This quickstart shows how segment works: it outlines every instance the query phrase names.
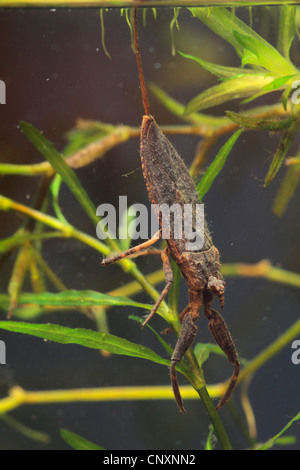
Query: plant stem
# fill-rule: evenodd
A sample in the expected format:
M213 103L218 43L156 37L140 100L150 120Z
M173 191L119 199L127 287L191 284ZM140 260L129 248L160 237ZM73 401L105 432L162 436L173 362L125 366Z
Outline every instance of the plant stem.
M19 387L15 387L11 389L9 396L0 400L0 413L6 413L24 404L66 403L84 401L90 402L95 401L151 400L174 400L173 394L170 386L145 386L143 387L107 387L101 388L42 391L28 392ZM212 422L221 444L224 449L231 449L231 446L222 423L213 403L210 397L219 397L223 392L227 385L223 384L210 385L206 388L201 374L193 374L193 387L189 386L181 386L181 394L183 399L196 399L198 394L201 398L204 404ZM240 372L239 383L251 375L294 339L300 332L300 319L284 333L263 351L247 364L247 366Z
M8 175L8 174L12 175L33 176L49 174L50 175L54 173L52 168L48 162L44 162L36 164L30 164L24 165L16 164L0 163L0 174L4 175Z
M242 263L224 263L221 267L222 274L227 277L260 277L272 281L300 288L300 274L272 266L268 260L262 260L257 263L252 264ZM130 297L139 293L142 289L139 283L133 281L122 286L112 290L107 294L116 296L123 295ZM151 285L156 285L164 280L164 271L161 269L147 275L146 278Z
M104 127L113 129L104 137L96 140L85 147L66 157L65 162L72 168L76 169L81 168L102 157L109 150L115 146L125 142L131 138L139 137L141 128L132 126L114 126L96 121L80 119L77 126L78 129L92 129L100 125ZM196 113L185 119L192 122L188 125L169 125L161 126L161 130L168 135L197 135L205 137L212 140L211 144L223 135L234 131L240 127L227 118L213 117ZM55 172L48 161L47 161L36 164L21 165L17 164L0 163L0 174L5 175L20 175L24 176L51 175ZM288 117L290 115L289 108L286 112L282 105L270 105L254 108L247 111L247 116L262 118L278 116ZM173 114L181 118L185 106L178 102L156 87L152 86L158 98ZM196 170L192 169L193 177Z
M262 351L245 366L240 373L239 382L243 380L248 376L255 372L267 362L277 354L287 345L291 343L295 337L297 337L300 333L300 320L297 320L291 327L286 330L283 334L267 347Z
M272 266L268 260L262 260L256 264L238 263L226 264L222 265L222 274L225 276L236 277L234 276L249 277L260 277L272 281L289 285L300 288L300 274Z
M202 369L198 362L192 349L190 348L185 354L189 364L189 367L186 375L192 385L199 395L211 421L223 450L232 450L232 447L218 412L215 407L208 392ZM175 316L170 315L171 324L178 336L180 332L181 326L177 315Z
M8 211L12 210L20 212L33 218L44 224L49 226L54 229L60 231L67 237L74 238L83 242L89 246L102 253L106 255L109 253L109 249L106 245L94 238L74 228L72 225L64 223L53 217L14 201L1 195L0 196L0 210Z
M221 445L224 450L232 450L232 447L222 422L219 413L216 408L208 392L205 382L202 369L199 365L194 353L191 349L186 352L186 357L188 358L193 374L189 375L189 379L195 389L199 395L203 403L208 414L217 436Z
M13 210L23 213L49 226L54 229L62 232L65 236L79 240L92 248L106 256L110 253L110 249L106 245L95 238L85 233L78 230L71 225L60 221L53 217L31 208L0 195L0 210L8 211ZM160 295L157 291L147 280L134 263L129 259L123 258L118 263L122 266L123 270L133 276L151 298L156 301ZM168 315L168 310L166 304L162 302L161 307L161 311Z
M232 450L232 447L224 427L219 415L219 413L216 409L209 395L206 387L202 386L198 391L199 395L202 400L210 417L210 419L220 443L224 450Z
M152 386L148 387L119 387L95 388L63 390L39 391L26 391L20 387L14 387L9 391L9 396L0 400L0 414L9 412L22 405L35 404L60 403L104 401L134 400L165 399L174 399L173 394L170 386L163 387L157 386ZM228 450L232 449L218 413L215 408L211 400L205 387L201 386L198 391L201 398L209 411L209 414L217 435L224 450ZM182 394L185 399L191 395L191 390L195 398L197 395L191 387L182 387Z

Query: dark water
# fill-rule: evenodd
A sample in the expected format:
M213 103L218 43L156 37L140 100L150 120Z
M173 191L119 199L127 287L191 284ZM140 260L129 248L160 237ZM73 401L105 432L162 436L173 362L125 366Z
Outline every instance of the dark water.
M112 59L107 58L102 50L99 11L94 9L20 10L1 10L1 77L7 85L7 104L0 107L0 162L27 164L41 161L41 157L21 133L18 122L25 120L42 130L59 150L64 146L64 135L79 117L117 124L140 125L142 110L137 78L135 58L130 45L130 32L118 9L105 13L105 42ZM283 177L284 170L267 191L262 183L278 141L277 135L250 132L244 134L235 147L225 167L205 201L208 220L224 263L235 262L255 263L265 258L288 270L300 272L299 224L299 190L282 219L276 217L271 210L273 201ZM31 406L19 408L11 413L14 418L34 429L51 435L51 444L36 443L0 421L0 449L68 449L59 434L59 428L66 428L109 449L202 449L208 433L209 420L200 401L186 401L187 416L180 415L173 401L85 403ZM99 352L74 346L64 346L20 335L1 332L0 338L5 340L7 348L7 366L1 366L1 393L5 397L9 386L17 384L28 390L41 390L130 385L169 385L168 368L140 360L121 356L102 357ZM225 316L242 358L250 359L273 341L298 319L300 292L295 288L258 279L228 279L227 283ZM155 83L183 103L214 83L215 79L197 65L172 55L169 27L173 12L159 8L156 22L150 12L140 38L146 79ZM299 410L300 367L291 363L291 348L287 347L259 370L252 379L249 392L258 431L258 441L263 442L280 430ZM117 205L118 195L128 195L128 205L136 202L149 204L140 168L137 138L115 148L102 159L76 172L96 206L105 201ZM44 244L44 258L70 289L91 289L106 292L131 280L116 266L100 268L101 255L76 242L55 239ZM175 44L177 48L225 65L239 66L239 61L232 47L217 37L186 11L179 16L180 32L175 31ZM108 320L111 333L145 345L164 355L156 339L127 318L130 313L141 313L129 308L118 307L109 311ZM29 203L37 188L38 178L0 176L1 194L24 203ZM94 229L68 190L62 187L63 211L76 227L94 235ZM263 36L274 44L276 40L274 25L277 11L274 7L269 10L260 8L253 9L253 24ZM242 431L229 409L223 409L220 414L235 449L247 447ZM95 328L93 323L79 313L52 313L44 321L75 327ZM211 358L204 368L207 383L219 382L229 376L232 368L219 358ZM199 138L192 136L175 136L171 139L188 166L193 158ZM181 123L152 96L152 111L160 125ZM1 237L12 235L21 222L20 216L1 213ZM14 258L8 258L1 266L1 291L5 293ZM143 258L137 262L143 273L160 268L160 260ZM198 341L211 342L206 320L200 316ZM212 109L214 114L222 115L227 108L239 110L237 102ZM292 448L299 449L300 427L295 423L288 433L299 438ZM240 404L240 390L235 392L235 402L241 421L245 424ZM179 307L184 308L188 296L184 283ZM300 56L299 49L292 47L293 62L299 66ZM159 331L165 326L157 315L151 323ZM256 104L276 102L275 96L269 96ZM248 22L248 9L239 13ZM138 300L148 301L147 295L139 295ZM210 153L211 160L217 151L216 147ZM174 344L174 335L167 339ZM180 384L187 383L180 376Z

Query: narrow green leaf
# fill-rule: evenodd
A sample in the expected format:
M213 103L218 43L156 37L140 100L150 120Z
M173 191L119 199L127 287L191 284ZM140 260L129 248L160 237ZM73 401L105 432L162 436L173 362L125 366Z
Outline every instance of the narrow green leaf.
M176 25L177 29L180 30L179 27L178 18L180 10L180 8L178 7L174 7L173 12L173 17L170 23L170 30L172 49L172 54L174 57L175 53L175 47L174 30L174 25Z
M58 293L47 292L37 293L21 293L18 300L18 305L31 304L57 306L78 306L82 307L91 306L108 306L106 305L114 306L118 305L125 306L131 306L150 310L152 308L150 304L140 303L133 300L125 296L113 296L90 290L66 290ZM2 297L1 295L0 302Z
M100 10L100 15L101 33L101 41L102 47L104 51L106 56L110 59L112 58L107 50L105 43L105 35L104 18L104 10L102 7Z
M226 161L229 154L235 143L243 131L244 130L240 129L233 134L219 151L213 162L211 164L207 169L205 173L197 187L197 191L199 195L201 201L210 188L213 182L222 169Z
M247 60L243 57L243 64L247 63L251 64L258 65L275 74L276 76L281 75L285 76L288 74L295 74L297 71L291 62L283 57L275 48L262 38L258 38L243 34L237 31L233 31L236 39L241 46L252 54L250 60L250 56L247 56Z
M94 349L102 349L114 354L136 357L149 360L156 363L169 366L169 361L163 358L147 347L134 343L122 338L103 332L98 332L86 329L64 327L56 324L38 324L21 322L3 321L0 324L0 328L11 332L26 334L62 344L75 344Z
M297 438L296 437L291 435L287 435L287 436L280 437L276 439L276 445L281 446L286 446L295 444L297 442Z
M76 434L65 429L61 429L60 432L61 436L65 441L68 444L75 450L104 450L104 448L97 445Z
M56 215L59 220L63 223L69 224L69 223L66 218L65 218L59 205L59 192L61 187L62 181L62 177L58 174L57 174L52 182L50 186L50 190L52 194L52 204Z
M292 117L287 119L279 120L272 120L256 118L243 115L229 111L227 111L226 114L231 120L242 127L252 129L272 131L276 131L286 129L290 127L294 121Z
M202 92L191 100L187 105L184 111L184 115L186 116L196 112L202 110L225 103L232 100L239 99L251 96L256 93L260 92L264 86L270 83L273 79L272 77L268 77L264 74L258 73L252 73L236 78L232 79L229 81L225 81Z
M205 450L213 450L214 431L214 429L212 425L210 425L209 431L205 447Z
M249 70L236 67L232 67L224 66L212 63L198 57L178 51L181 56L187 59L191 59L197 63L206 70L217 76L218 78L222 79L235 77L238 75L243 75L250 72Z
M173 350L163 339L160 334L158 334L152 326L149 323L145 326L150 329L151 332L155 335L159 342L163 347L170 357L172 356ZM134 315L130 315L129 318L135 321L141 325L144 323L145 319Z
M290 201L294 195L300 183L300 165L294 165L289 167L283 180L280 187L273 204L273 210L272 208L274 214L280 217L284 214Z
M202 126L214 129L218 128L224 125L224 118L216 117L198 113L193 113L186 116L183 115L185 106L177 101L171 97L164 91L161 88L154 84L150 84L149 88L159 101L171 112L176 116L188 122L191 122L197 124L201 124Z
M275 79L270 83L266 85L262 88L262 91L270 91L281 88L284 85L294 77L297 75L295 74L291 75L289 75L281 77L279 77Z
M12 274L9 281L8 288L8 292L10 296L10 303L7 318L11 317L15 308L18 306L18 302L28 269L30 261L32 254L29 244L25 243L20 249L13 268Z
M194 16L201 20L204 24L214 32L232 45L236 49L237 53L241 56L243 52L243 48L238 41L234 34L235 31L257 39L258 40L262 39L254 30L236 16L234 12L230 11L224 7L218 7L210 9L206 7L197 7L195 8L190 8L190 10Z
M156 337L159 342L168 354L171 357L173 353L173 348L162 338L161 334L157 333L153 327L148 323L146 326ZM180 372L188 378L189 371L183 359L176 367L176 370ZM129 318L135 321L141 325L144 323L144 319L140 317L138 317L134 315L130 315Z
M201 367L205 361L209 358L210 354L213 353L219 355L224 356L224 353L218 345L211 343L197 343L194 349L194 352L198 362L200 366Z
M68 141L64 149L63 154L65 157L71 155L79 150L89 143L86 138L86 133L80 130L70 130L66 135L66 139L67 137Z
M45 308L41 306L35 305L21 305L23 306L16 307L13 312L13 316L24 321L28 321L37 320L44 312L45 314ZM9 301L8 296L4 296L2 293L0 301L0 309L4 311L6 315L9 308ZM5 299L2 298L5 297Z
M266 91L264 91L259 92L253 95L248 98L247 98L242 101L241 100L241 105L244 105L249 103L270 92Z
M280 99L284 108L285 111L287 111L287 104L289 99L293 84L288 84L290 85L286 86L282 94Z
M62 178L85 211L94 224L98 224L99 219L96 215L96 208L81 184L76 174L67 164L61 155L43 134L32 125L23 121L21 123L21 128L25 135L49 162L55 170Z
M258 450L267 450L274 446L275 445L278 438L288 429L289 429L292 424L297 421L300 420L300 411L295 417L291 419L285 427L277 434L272 438L267 441L266 443L261 446L260 446Z
M296 5L287 5L285 6L281 6L279 29L277 48L282 55L288 59L290 52L290 48L295 37L296 33L296 15L297 9Z
M293 141L296 131L295 125L291 127L285 131L281 139L270 166L265 179L264 186L267 188L276 175L280 168Z
M79 120L76 127L68 132L67 131L66 138L69 140L64 148L63 153L64 157L68 157L72 155L81 149L91 144L96 141L103 140L110 134L115 131L115 126L110 124L105 123L98 121L89 121L83 127Z
M252 65L258 67L259 65L258 56L249 50L245 49L244 50L241 62L243 68L244 67L247 65ZM253 66L252 69L254 68Z

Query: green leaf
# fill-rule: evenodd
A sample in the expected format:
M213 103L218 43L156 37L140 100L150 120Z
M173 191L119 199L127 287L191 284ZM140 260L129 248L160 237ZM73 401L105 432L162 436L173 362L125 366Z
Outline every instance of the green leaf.
M287 129L284 133L281 139L270 166L265 179L264 186L268 187L272 180L274 179L280 168L293 141L296 131L295 125L294 125Z
M104 450L104 448L97 445L76 434L65 429L61 429L60 432L61 436L65 441L68 444L75 450Z
M264 95L265 94L270 93L267 91L263 91L259 92L253 95L248 98L247 98L242 101L241 100L241 105L244 105L249 103L259 98L259 97Z
M300 183L300 165L291 165L288 169L282 182L278 192L274 201L273 207L272 209L274 214L280 217L284 214L290 201L294 195Z
M257 66L259 65L257 55L250 51L245 49L243 55L241 63L244 68L245 66L246 65L252 65ZM254 67L251 68L254 69Z
M276 445L282 446L286 446L295 444L297 442L297 438L296 437L291 435L287 435L287 436L280 437L276 439Z
M85 123L80 120L78 120L76 127L67 132L66 137L68 141L63 151L64 157L68 157L72 155L81 149L91 144L96 141L103 140L110 134L115 131L115 126L110 124L105 123L98 121L89 121Z
M270 83L273 79L272 77L268 77L264 74L258 73L251 73L240 77L225 81L202 92L191 100L187 105L184 111L184 115L186 116L196 112L202 110L233 100L253 96L253 94L260 92L264 86Z
M260 450L267 450L274 446L275 445L278 438L280 438L283 433L295 422L299 420L300 420L300 411L295 417L291 419L285 427L277 434L274 437L270 439L264 444L257 449Z
M103 332L98 332L86 329L76 328L75 329L53 324L38 324L21 322L3 321L0 324L0 328L11 332L26 334L63 344L75 344L94 349L102 349L111 353L146 359L156 363L169 366L169 361L163 358L147 347L134 343L122 338Z
M279 29L277 48L280 53L288 60L290 52L290 48L295 37L296 33L296 15L297 9L296 5L288 5L284 6L281 6Z
M197 187L197 191L199 195L201 201L210 188L213 182L222 169L226 161L229 154L235 143L243 131L244 130L240 129L233 134L223 146L219 151L213 162L211 164L207 169L205 173Z
M65 218L59 205L59 192L61 187L62 181L62 177L58 174L57 174L52 182L50 186L50 190L52 194L52 204L56 215L59 220L63 223L69 224L69 223L66 218Z
M224 118L216 117L211 116L198 113L191 114L187 116L183 116L185 106L177 101L171 97L164 91L155 84L150 84L149 88L160 102L171 112L176 116L186 121L202 125L204 129L209 128L216 129L224 125Z
M173 17L170 23L170 30L172 49L172 54L174 57L175 53L175 47L174 30L174 25L176 25L177 29L180 30L178 20L180 9L179 7L174 7L173 12Z
M289 84L284 90L281 96L281 101L283 105L285 111L287 111L287 105L291 91L293 87L293 84Z
M173 348L167 343L163 339L161 335L155 331L155 330L149 323L145 326L155 335L159 342L168 354L171 357L173 353ZM189 372L188 368L183 359L179 364L176 365L176 370L180 372L188 378ZM142 325L144 323L144 319L136 316L134 315L130 315L129 318L137 322Z
M83 188L76 174L67 164L61 155L43 134L32 125L23 121L21 123L21 128L25 135L49 162L54 169L62 178L85 211L94 224L98 224L99 219L96 215L96 208L86 192Z
M10 298L10 303L7 317L10 318L13 313L13 311L18 304L18 300L20 296L26 276L28 269L32 253L30 245L25 244L20 247L13 269L8 285L8 291Z
M22 293L18 300L18 305L31 304L55 306L78 306L82 307L93 306L116 306L116 305L137 307L150 310L152 305L137 302L125 296L112 296L108 294L105 294L90 290L66 290L58 293L47 292L37 293ZM4 302L7 297L6 295L0 295L0 302Z
M44 307L41 307L37 305L22 305L24 306L16 307L13 312L13 316L22 320L29 321L36 319L44 313L45 311ZM9 308L9 301L8 296L6 297L5 300L1 299L0 302L0 309L7 313L7 312ZM3 297L3 295L0 296Z
M186 54L180 51L178 51L181 56L185 58L193 60L206 70L217 76L218 78L222 79L235 77L238 75L243 75L250 72L248 70L236 67L232 67L224 66L212 63L198 57L192 55Z
M275 79L270 83L262 88L263 91L271 91L280 88L284 85L290 80L297 75L295 74L291 75L289 75L281 77L279 77Z
M215 438L214 433L214 429L212 425L210 425L209 431L207 439L204 450L213 450L214 446L214 440Z
M200 366L201 367L205 361L209 358L210 354L213 353L219 355L224 356L224 353L218 345L211 343L197 343L194 349L194 352L198 362Z
M201 20L204 24L214 32L232 45L236 49L237 53L241 56L243 52L243 48L238 41L234 34L236 32L250 36L258 40L263 39L245 23L236 16L235 13L223 7L210 8L200 7L190 8L190 10L194 16Z
M250 51L251 55L243 56L243 66L247 63L260 66L273 73L277 76L280 75L286 76L288 74L296 74L297 71L291 62L283 57L275 48L262 38L258 38L243 34L234 30L234 34L238 42L246 51Z
M231 120L242 127L252 129L272 131L276 131L285 129L290 127L294 121L292 117L287 119L279 120L272 120L256 118L243 115L229 111L227 111L226 114Z
M148 324L146 324L146 327L150 329L150 331L154 334L169 356L172 356L173 350L163 339L160 334L158 334L152 326ZM130 315L129 318L135 321L141 325L144 323L144 319L140 317L134 315Z

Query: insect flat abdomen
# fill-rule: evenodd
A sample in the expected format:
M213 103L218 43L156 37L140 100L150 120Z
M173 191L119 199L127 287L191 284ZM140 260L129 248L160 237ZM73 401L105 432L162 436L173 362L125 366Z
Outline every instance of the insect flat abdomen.
M162 132L152 116L143 116L141 136L141 157L145 180L156 190L153 196L155 203L160 204L164 203L171 204L175 202L182 204L200 203L198 195L193 181L183 161L173 146L167 138Z
M153 204L160 205L165 204L170 207L176 204L182 207L182 214L184 214L184 205L192 205L194 213L196 207L200 202L195 185L183 161L173 146L167 138L162 132L152 116L143 116L141 132L141 146L140 150L143 173L150 201ZM206 250L212 246L212 241L205 220L202 221L204 228L204 241L203 245L199 251ZM195 232L200 229L195 225L196 217L192 217L194 221L192 229ZM186 247L180 246L178 251L184 251ZM181 244L174 241L176 245Z

